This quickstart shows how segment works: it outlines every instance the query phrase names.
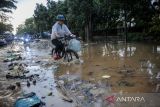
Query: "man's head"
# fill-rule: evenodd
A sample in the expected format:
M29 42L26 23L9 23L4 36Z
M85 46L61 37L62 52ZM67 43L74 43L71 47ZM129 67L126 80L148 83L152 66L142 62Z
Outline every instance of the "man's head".
M156 11L159 11L160 7L160 0L151 0L151 4Z
M61 24L63 24L65 20L65 19L64 15L57 15L56 20Z

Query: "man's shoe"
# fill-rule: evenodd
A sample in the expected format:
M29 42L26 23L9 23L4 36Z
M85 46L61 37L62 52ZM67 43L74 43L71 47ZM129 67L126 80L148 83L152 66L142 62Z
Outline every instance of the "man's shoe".
M58 60L58 55L55 55L53 56L54 60Z
M58 60L62 58L59 54L57 60Z
M57 55L55 55L54 58L54 60L58 60L62 58L61 56Z

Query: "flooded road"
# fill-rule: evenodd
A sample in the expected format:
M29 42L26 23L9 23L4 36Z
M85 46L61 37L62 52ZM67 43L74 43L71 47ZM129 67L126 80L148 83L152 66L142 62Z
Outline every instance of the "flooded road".
M64 100L61 91L57 88L57 84L58 78L64 78L66 74L67 80L77 77L80 79L78 88L83 89L82 87L87 87L86 90L89 87L98 87L96 84L105 84L105 88L103 88L99 85L99 86L98 90L101 90L101 92L107 91L110 93L133 93L156 92L157 85L160 81L156 78L158 73L160 70L160 45L151 45L134 43L130 44L116 43L118 44L108 43L103 43L84 44L81 53L79 53L81 62L84 63L78 63L75 61L68 63L62 61L64 60L54 61L50 54L51 49L50 45L47 40L40 40L42 41L32 43L24 46L23 43L14 44L14 47L9 46L1 49L0 54L0 61L1 65L0 78L1 89L0 93L0 107L12 107L16 99L26 94L31 92L35 92L40 99L44 102L46 107L75 107L75 104ZM18 78L6 79L6 74L11 75L17 75L18 73ZM17 87L13 90L8 87L12 84ZM23 70L18 71L16 68L18 66L22 66ZM17 82L20 82L21 86L20 87L16 86ZM97 104L97 106L90 106L93 107L104 107ZM94 93L98 93L94 90L90 90ZM19 54L21 58L16 59ZM10 67L13 63L13 68L11 69ZM72 90L73 94L76 89ZM21 77L25 74L25 78ZM80 95L81 99L82 99L83 95ZM13 58L17 60L12 60L12 58ZM91 107L87 105L86 107ZM71 85L67 85L68 87Z
M61 75L66 73L68 72L71 74L77 74L81 76L82 80L88 80L92 82L99 82L104 81L103 76L107 75L111 76L108 81L109 81L111 88L111 92L125 92L129 93L146 92L155 92L156 90L157 81L156 77L158 72L160 72L160 46L154 45L143 44L133 43L126 44L122 43L115 44L111 43L106 43L108 44L94 44L88 45L84 48L82 52L82 56L84 61L84 63L80 65L70 64L70 66L67 66L61 65L60 70L60 72L57 72L57 75Z
M2 68L1 75L3 81L0 82L2 84L1 87L1 93L6 93L0 95L0 107L13 107L13 105L17 98L21 98L22 96L31 92L35 92L36 94L41 100L45 104L44 107L60 107L58 106L65 107L72 107L72 103L64 102L66 101L62 100L61 94L57 91L56 86L54 79L54 72L57 72L59 62L55 62L51 56L50 53L51 48L49 43L48 40L42 40L38 42L34 42L30 44L24 45L23 43L19 42L15 42L15 44L9 46L1 49L1 70ZM7 88L11 85L15 86L16 82L20 82L21 86L21 87L11 90ZM17 55L19 55L23 58L17 60ZM22 65L24 69L19 70L20 65ZM13 64L13 71L11 68ZM7 76L5 75L9 75L7 80ZM14 68L19 68L17 69Z

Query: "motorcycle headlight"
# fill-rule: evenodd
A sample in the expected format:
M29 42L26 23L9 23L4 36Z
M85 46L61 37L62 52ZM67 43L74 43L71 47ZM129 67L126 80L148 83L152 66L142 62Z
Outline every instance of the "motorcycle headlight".
M30 39L25 39L26 42L30 41L28 40Z

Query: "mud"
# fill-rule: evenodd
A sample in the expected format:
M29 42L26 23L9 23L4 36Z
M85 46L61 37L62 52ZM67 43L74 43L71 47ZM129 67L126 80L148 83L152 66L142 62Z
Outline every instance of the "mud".
M0 100L0 107L13 107L14 104L17 99L23 97L23 95L27 94L31 92L35 92L38 97L44 102L46 107L60 107L58 106L64 107L64 106L68 107L72 107L72 104L68 104L68 102L64 102L62 98L58 95L61 94L57 91L56 86L54 82L54 72L56 72L58 68L58 63L60 62L55 62L49 54L51 50L51 46L48 40L39 40L41 41L31 43L26 45L22 45L24 43L16 42L8 46L1 49L0 54L1 71L0 74L1 78L0 83L1 83Z
M80 57L80 61L73 61L69 63L62 61L63 60L56 61L49 55L51 50L51 44L46 40L41 40L25 45L22 43L15 43L6 47L0 49L0 55L0 91L0 107L13 107L14 102L25 94L32 92L35 92L40 99L45 103L47 107L75 107L74 99L70 99L70 96L66 97L57 83L60 77L64 77L66 74L71 80L78 77L78 79L75 83L80 83L77 88L72 90L74 95L78 93L80 89L88 90L87 94L91 94L95 96L90 97L82 94L77 98L85 104L87 103L82 101L85 97L89 103L96 102L97 98L107 91L109 93L127 93L158 92L159 77L157 75L160 70L160 46L156 45L136 44L125 44L121 43L115 44L110 43L104 44L84 44L81 53L79 53ZM14 77L6 79L6 76L9 72L12 77L14 73ZM95 107L100 107L101 103L95 103L98 105ZM69 80L67 84L71 84ZM101 102L100 98L97 102ZM17 79L15 76L20 76ZM25 78L20 77L25 75ZM67 88L70 89L71 87Z

